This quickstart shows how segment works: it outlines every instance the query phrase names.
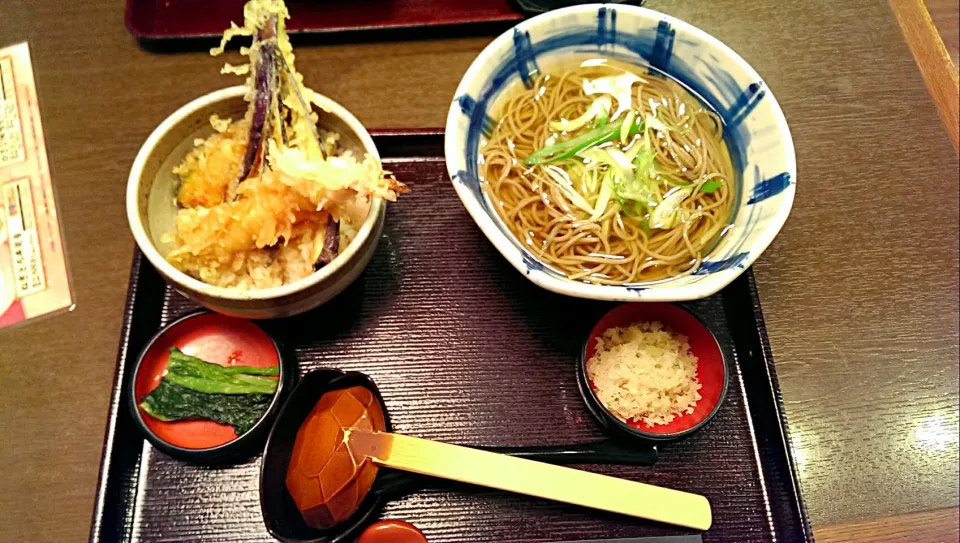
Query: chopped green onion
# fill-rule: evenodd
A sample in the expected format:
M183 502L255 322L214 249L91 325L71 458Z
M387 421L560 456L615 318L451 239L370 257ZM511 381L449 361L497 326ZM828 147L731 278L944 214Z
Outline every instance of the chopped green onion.
M662 132L669 132L670 128L656 116L650 115L648 114L645 119L645 126L650 129L656 130Z
M568 174L562 169L556 166L548 166L543 167L544 170L552 180L556 182L558 187L561 191L575 206L588 213L592 213L593 209L587 201L574 188Z
M621 127L620 134L620 141L621 145L626 145L628 140L630 129L636 117L635 111L630 110L627 114Z
M644 219L638 221L640 227L642 231L646 236L649 240L651 233L648 221Z
M599 164L605 165L613 169L615 174L622 178L632 177L634 167L628 157L620 150L613 148L598 148L594 147L583 151L579 153L580 157L590 160Z
M699 190L704 193L709 194L714 192L724 185L724 180L712 180L704 183L700 186Z
M676 221L680 205L692 192L692 187L681 187L672 189L654 209L651 214L650 219L650 228L667 229L672 228Z
M631 161L629 155L617 149L599 148L593 148L581 152L579 156L607 166L609 175L605 181L605 185L610 187L611 197L615 199L623 212L632 217L642 217L651 208L656 205L656 188L649 174L650 170L646 162L639 161L642 167L637 167L638 160ZM646 150L644 159L652 164L653 153ZM594 216L597 216L598 206L594 206ZM605 209L606 202L602 205Z
M632 162L637 171L642 172L651 177L656 174L655 167L655 158L657 154L657 151L650 149L643 150L636 155Z
M584 93L588 95L597 94L605 94L613 96L617 100L618 108L612 117L616 118L623 112L632 109L632 101L633 95L632 88L635 83L646 83L646 80L630 72L627 72L619 75L602 77L590 80L584 80L583 85Z
M582 175L580 181L580 194L595 194L599 191L601 184L601 172L595 168L587 168Z
M690 182L674 178L668 175L659 172L659 179L663 181L667 185L678 187L687 187L693 185Z
M608 96L603 96L596 99L587 110L583 114L576 118L571 120L563 119L549 123L550 128L555 131L559 131L570 132L581 128L595 118L609 118L609 113L612 107L612 99Z
M549 163L570 158L585 150L614 140L620 135L622 120L597 128L570 139L540 149L527 157L525 164L529 166ZM640 130L643 123L635 123L630 128L628 135L636 135Z
M615 199L622 212L629 217L640 220L644 220L645 216L647 215L646 206L644 202L617 197Z
M601 189L590 217L590 221L597 221L603 216L610 201L613 191L613 185L607 178L602 181Z
M597 116L594 126L596 128L604 127L608 124L610 119L609 115L609 111L604 111L601 115Z

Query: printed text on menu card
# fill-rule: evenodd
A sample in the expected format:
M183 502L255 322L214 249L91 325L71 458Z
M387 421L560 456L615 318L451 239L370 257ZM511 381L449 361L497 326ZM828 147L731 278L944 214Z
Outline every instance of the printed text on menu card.
M2 208L0 215L0 328L73 307L69 278L41 123L35 83L27 43L23 43L0 50L0 204Z

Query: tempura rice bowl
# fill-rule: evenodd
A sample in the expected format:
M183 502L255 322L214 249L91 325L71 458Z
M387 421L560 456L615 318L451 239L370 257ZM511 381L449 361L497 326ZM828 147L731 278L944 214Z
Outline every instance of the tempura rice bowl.
M330 264L296 281L266 288L225 288L211 285L180 271L165 258L172 247L162 239L176 228L176 193L180 181L174 170L194 147L194 140L214 134L210 121L212 114L227 119L241 119L249 104L243 99L246 87L235 86L210 93L187 104L168 117L149 137L137 155L128 180L127 199L128 220L136 242L144 256L177 291L207 308L225 314L247 318L272 318L298 314L323 304L344 289L357 278L371 258L382 230L385 216L385 201L372 197L367 218L357 222L353 238ZM319 111L318 128L339 133L341 146L360 156L366 155L379 156L371 137L355 117L334 101L321 96L324 111ZM295 265L297 247L289 246L282 249L294 258L288 259Z

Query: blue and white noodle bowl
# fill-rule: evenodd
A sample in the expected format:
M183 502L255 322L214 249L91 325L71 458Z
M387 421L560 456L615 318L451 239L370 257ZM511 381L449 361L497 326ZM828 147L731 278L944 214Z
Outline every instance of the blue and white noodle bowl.
M707 297L730 283L757 259L781 229L791 209L795 193L796 163L793 144L784 115L769 88L752 68L732 50L713 37L691 25L649 9L618 5L594 4L561 9L528 20L499 36L477 57L461 81L447 117L445 143L446 164L457 193L476 223L506 259L536 284L554 292L591 299L630 301L682 301ZM695 93L720 116L724 124L724 137L736 174L731 227L692 274L643 283L605 285L573 280L538 259L535 254L520 244L500 218L481 185L477 162L482 142L496 126L488 113L504 91L518 84L531 85L542 67L589 55L611 58L663 72Z

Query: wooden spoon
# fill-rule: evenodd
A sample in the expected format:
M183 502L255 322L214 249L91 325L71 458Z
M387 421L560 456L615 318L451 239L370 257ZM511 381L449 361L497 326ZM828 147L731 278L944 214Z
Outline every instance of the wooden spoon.
M553 500L661 522L698 530L708 530L713 522L709 501L703 496L608 476L405 435L354 428L344 429L344 441L355 459L368 458L378 465L411 472Z

